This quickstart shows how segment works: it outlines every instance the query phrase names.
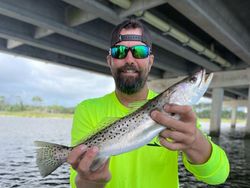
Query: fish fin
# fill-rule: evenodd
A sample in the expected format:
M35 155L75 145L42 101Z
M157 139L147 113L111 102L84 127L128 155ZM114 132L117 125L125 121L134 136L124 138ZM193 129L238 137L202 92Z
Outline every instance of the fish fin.
M72 148L65 146L57 144L40 141L35 141L34 143L37 148L36 151L37 152L36 157L36 163L39 169L40 173L42 177L45 177L50 174L65 162L66 162L69 153L72 149Z
M150 100L139 100L141 101L136 101L128 104L128 107L131 108L139 108L140 107L149 101Z
M91 171L95 171L103 166L108 159L110 157L97 157L92 163L90 167Z
M128 108L131 109L128 111L133 112L147 103L149 100L139 100L141 101L136 101L128 104Z

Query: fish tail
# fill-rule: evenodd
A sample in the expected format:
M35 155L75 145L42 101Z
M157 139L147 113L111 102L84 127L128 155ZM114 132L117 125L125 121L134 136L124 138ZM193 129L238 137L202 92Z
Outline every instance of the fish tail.
M37 151L36 159L36 163L39 169L40 173L42 177L45 177L50 174L54 171L66 161L69 154L72 149L73 148L57 144L40 141L34 141L36 147L37 147L36 151Z

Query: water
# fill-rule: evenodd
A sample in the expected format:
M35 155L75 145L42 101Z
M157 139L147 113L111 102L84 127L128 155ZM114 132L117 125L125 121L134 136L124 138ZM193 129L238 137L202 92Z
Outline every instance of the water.
M203 183L197 181L189 172L185 170L183 164L180 165L180 170L179 175L181 187L186 188L198 187L201 188L209 188L213 187L224 188L250 188L250 148L250 139L243 139L244 135L245 124L238 123L236 129L230 128L230 123L223 123L221 132L221 136L218 138L211 138L214 142L222 147L226 152L229 159L230 165L230 172L229 176L227 180L224 184L216 186L210 186ZM202 128L204 132L208 133L208 123L202 123ZM181 164L181 159L180 162Z
M0 117L0 188L12 188L16 187L29 188L40 188L53 187L60 188L69 187L69 165L64 165L55 171L52 175L42 179L35 162L35 150L33 142L36 140L43 140L68 145L70 144L70 132L72 121L71 119L58 119L36 118L27 118L5 117Z
M71 119L59 119L35 118L0 117L0 188L12 188L16 187L25 188L44 188L48 187L59 188L64 188L69 187L69 166L66 164L61 167L49 176L45 178L41 178L35 163L35 149L33 143L34 140L41 140L59 143L65 145L69 145L70 141L70 132L72 121ZM180 180L180 184L182 188L198 187L202 188L209 187L242 188L249 187L250 179L250 140L242 139L244 126L241 124L237 124L237 128L235 130L231 130L229 124L223 124L222 135L217 139L212 139L227 151L230 162L231 170L230 175L225 184L218 186L209 186L199 182L188 172L184 168L180 161L180 170L179 174ZM208 123L202 123L203 131L208 132Z

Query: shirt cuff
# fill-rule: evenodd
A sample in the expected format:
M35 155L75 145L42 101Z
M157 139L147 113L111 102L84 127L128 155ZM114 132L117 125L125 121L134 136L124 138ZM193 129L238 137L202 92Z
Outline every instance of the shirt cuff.
M215 144L209 139L208 139L212 146L212 150L211 155L207 162L206 162L202 164L191 164L188 160L185 154L183 156L183 162L188 171L190 171L197 179L207 183L210 184L219 184L224 182L228 176L229 172L229 163L227 157L225 153L220 147Z

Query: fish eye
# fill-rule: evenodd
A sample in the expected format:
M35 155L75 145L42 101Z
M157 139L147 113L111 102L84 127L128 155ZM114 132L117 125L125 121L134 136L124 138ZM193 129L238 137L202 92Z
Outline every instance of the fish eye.
M195 83L197 81L197 77L193 76L194 77L191 77L189 81L192 83Z

